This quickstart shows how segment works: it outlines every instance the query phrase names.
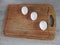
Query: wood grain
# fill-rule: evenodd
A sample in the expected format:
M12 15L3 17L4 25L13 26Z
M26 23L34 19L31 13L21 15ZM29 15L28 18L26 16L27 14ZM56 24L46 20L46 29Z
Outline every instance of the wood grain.
M14 4L12 5L8 5L8 7L6 15L6 19L3 33L4 33L5 36L17 37L24 38L39 39L42 40L50 40L54 39L56 27L56 18L54 9L52 5L48 4ZM42 31L39 27L39 22L43 20L45 20L48 24L48 28L44 31ZM30 16L31 12L33 12L34 11L38 13L38 17L37 20L33 21L31 20ZM23 6L27 6L29 10L28 14L25 16L21 13L21 9ZM54 26L52 27L51 28L50 21L50 15L52 15L54 19Z

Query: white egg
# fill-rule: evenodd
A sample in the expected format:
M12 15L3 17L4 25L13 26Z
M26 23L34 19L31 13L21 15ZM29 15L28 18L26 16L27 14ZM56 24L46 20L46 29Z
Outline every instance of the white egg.
M41 21L39 24L40 29L44 31L45 30L47 29L47 22L45 21Z
M37 19L37 12L32 12L31 15L31 20L33 20L33 21Z
M25 15L28 13L28 8L25 6L23 6L21 10L22 14Z

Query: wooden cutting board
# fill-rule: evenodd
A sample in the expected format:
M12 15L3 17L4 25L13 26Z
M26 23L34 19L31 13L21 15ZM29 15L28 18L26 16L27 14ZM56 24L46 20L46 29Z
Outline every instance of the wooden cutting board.
M54 9L52 5L48 4L10 4L12 5L8 5L7 11L6 14L6 18L3 32L5 36L13 37L24 38L36 39L45 40L50 40L54 39L55 35L56 25L56 17ZM43 20L45 20L47 23L47 29L44 31L42 31L39 27L39 22ZM33 21L31 20L30 15L32 11L33 13L33 11L37 12L38 16L37 20ZM27 6L29 10L27 14L26 15L26 16L22 14L21 9L23 6ZM50 16L54 17L53 18L53 22L54 20L53 25L52 27L50 21L50 20Z

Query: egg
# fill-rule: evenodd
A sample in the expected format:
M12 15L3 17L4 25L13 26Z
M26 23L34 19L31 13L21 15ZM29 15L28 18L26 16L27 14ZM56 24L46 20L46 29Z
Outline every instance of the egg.
M23 6L21 10L22 14L25 15L28 13L28 9L27 6Z
M30 18L31 16L31 20L33 20L33 21L37 19L37 12L32 12Z
M45 31L47 28L47 22L45 21L41 21L39 24L40 29L43 31Z

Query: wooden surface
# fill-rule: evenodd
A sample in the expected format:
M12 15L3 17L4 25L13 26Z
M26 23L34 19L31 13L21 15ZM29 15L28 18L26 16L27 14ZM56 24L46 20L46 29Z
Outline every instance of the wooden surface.
M47 40L48 39L49 40L54 39L56 27L56 17L54 9L52 5L46 4L38 4L40 5L36 4L34 5L30 4L32 5L28 4L29 5L25 4L21 5L23 4L12 5L14 4L10 5L9 5L7 9L6 18L4 29L4 35L8 36L17 37L26 38L39 39ZM39 27L40 20L41 22L42 20L46 21L48 24L48 28L44 31L42 31ZM37 20L33 21L32 21L30 17L30 13L34 11L37 12L38 16ZM27 6L29 10L28 14L25 16L21 13L21 9L23 6ZM53 27L51 27L50 22L50 15L52 15L54 19L54 23Z
M60 43L60 19L59 21L60 17L60 0L0 0L0 45L59 45ZM52 4L53 5L56 12L56 34L54 40L37 40L29 39L19 38L5 37L2 32L3 32L4 19L6 15L5 14L7 7L7 5L12 4L22 4L20 3L24 4L28 3L26 4L47 4L45 3L50 4Z

